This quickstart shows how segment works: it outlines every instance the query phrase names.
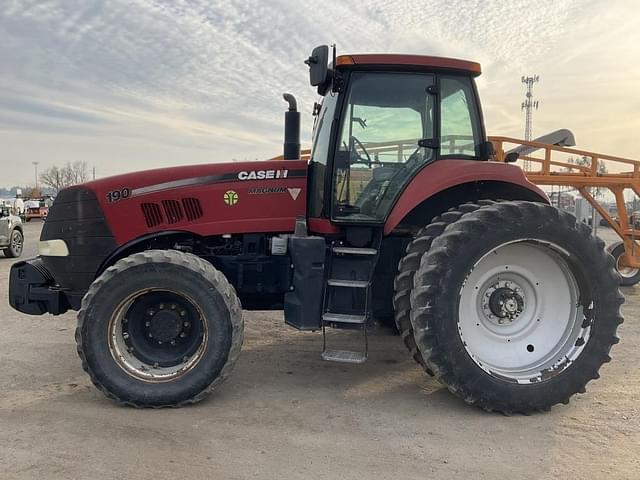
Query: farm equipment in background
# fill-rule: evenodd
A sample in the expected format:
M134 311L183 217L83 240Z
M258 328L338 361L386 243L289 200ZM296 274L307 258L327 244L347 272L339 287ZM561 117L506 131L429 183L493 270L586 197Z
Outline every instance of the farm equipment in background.
M613 260L586 224L548 204L548 197L517 166L506 163L501 139L487 139L474 77L480 75L480 65L469 61L414 55L335 55L329 68L329 47L321 46L308 59L310 82L324 99L316 105L312 150L306 157L300 153L300 116L294 96L286 95L284 155L270 161L174 167L115 176L60 191L42 231L37 258L12 265L9 300L16 310L35 315L79 310L76 337L78 353L95 386L116 402L139 407L178 406L199 401L228 377L241 351L244 324L241 309L284 309L284 322L298 330L323 332L322 360L360 364L369 357L367 332L381 324L395 326L414 360L464 401L490 411L529 413L565 403L595 377L616 342L622 299ZM358 334L359 348L345 351L332 346L339 335L327 335L328 329Z
M622 278L622 285L629 286L634 285L640 281L640 231L637 213L628 210L624 195L625 190L631 190L636 196L640 196L640 161L592 152L560 145L553 145L540 140L528 142L523 140L506 137L489 137L495 148L495 160L502 162L521 161L524 168L524 162L528 162L532 169L525 170L526 177L536 185L573 187L586 199L608 225L614 230L621 240L608 248L615 259L617 270ZM591 189L605 189L616 199L615 215L601 204L592 194ZM585 164L577 164L566 160L575 157L586 159Z

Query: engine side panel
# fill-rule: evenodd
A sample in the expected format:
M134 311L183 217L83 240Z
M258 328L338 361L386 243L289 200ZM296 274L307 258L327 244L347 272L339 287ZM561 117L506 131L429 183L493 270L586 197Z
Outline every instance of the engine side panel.
M177 167L116 176L88 183L84 186L95 192L109 226L118 245L122 245L141 236L168 230L189 232L202 236L238 233L263 232L293 232L296 218L306 214L306 191L307 161L283 161L232 163Z

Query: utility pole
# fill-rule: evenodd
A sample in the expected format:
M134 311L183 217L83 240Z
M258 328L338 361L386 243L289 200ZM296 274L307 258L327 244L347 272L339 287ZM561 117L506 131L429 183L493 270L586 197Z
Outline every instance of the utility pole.
M35 161L33 161L32 164L34 165L35 169L35 189L38 190L38 166L39 162Z
M95 180L95 176L96 172L95 166L93 166L92 171L92 179Z
M538 101L534 100L533 91L533 87L535 83L539 82L539 75L534 75L532 76L522 76L521 80L526 86L525 100L521 103L521 110L525 112L525 131L524 133L525 141L532 141L532 121L533 111L538 109L539 105ZM524 162L524 170L526 171L530 170L530 161L526 160Z

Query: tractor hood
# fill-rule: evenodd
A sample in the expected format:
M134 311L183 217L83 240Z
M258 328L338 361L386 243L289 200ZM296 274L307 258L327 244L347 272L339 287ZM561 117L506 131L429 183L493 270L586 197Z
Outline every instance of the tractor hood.
M89 182L83 186L95 194L117 244L122 245L141 236L160 231L184 231L204 236L209 235L258 232L293 232L296 218L304 215L306 210L306 188L307 162L303 160L269 161L182 166L125 174Z

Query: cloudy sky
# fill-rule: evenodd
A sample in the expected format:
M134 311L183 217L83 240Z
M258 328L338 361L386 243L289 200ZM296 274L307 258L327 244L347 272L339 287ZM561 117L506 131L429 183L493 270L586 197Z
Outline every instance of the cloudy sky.
M322 3L291 0L136 0L0 0L0 186L33 183L33 161L40 161L40 169L69 161L86 160L99 176L160 166L264 158L281 153L284 91L295 93L303 112L304 142L308 144L314 96L303 61L316 44L336 42L340 53L403 52L457 57L481 61L484 72L478 83L489 133L521 136L523 128L521 75L538 74L542 80L535 88L541 105L534 122L534 135L564 127L574 130L580 147L631 157L640 157L640 10L635 0L592 1L372 0L357 2L326 0Z

